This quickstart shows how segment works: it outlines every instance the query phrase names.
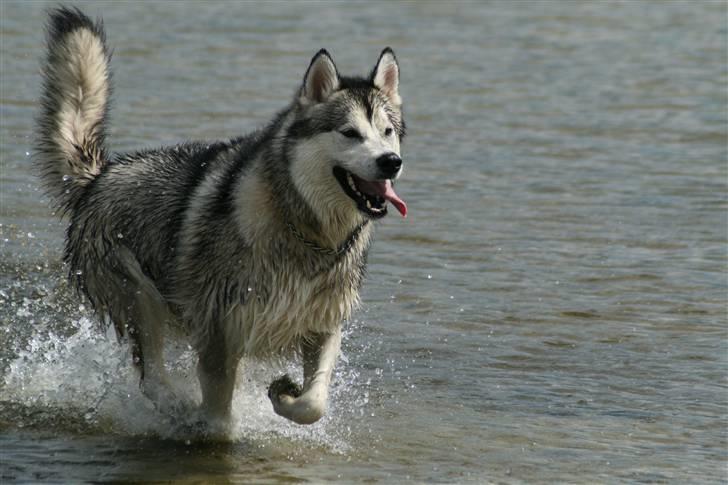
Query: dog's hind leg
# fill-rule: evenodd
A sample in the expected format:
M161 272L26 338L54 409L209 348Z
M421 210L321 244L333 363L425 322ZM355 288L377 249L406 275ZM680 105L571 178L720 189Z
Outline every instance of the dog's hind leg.
M286 375L275 380L269 387L268 394L276 413L299 424L311 424L317 421L324 415L327 406L329 387L334 367L339 353L341 341L341 328L330 334L317 334L303 344L304 371L304 383L303 390Z
M135 363L140 371L140 383L143 393L159 407L173 407L177 405L177 398L172 391L164 364L164 326L166 322L173 318L166 304L155 287L146 284L142 284L136 294L134 303L136 307L129 325L129 333Z
M105 273L104 280L106 291L110 294L104 299L111 302L110 312L120 334L127 334L130 342L134 363L140 374L140 386L144 394L160 409L173 408L179 404L177 397L172 390L164 365L164 325L174 318L166 302L152 281L144 273L131 251L124 247L119 247L114 250L114 270Z

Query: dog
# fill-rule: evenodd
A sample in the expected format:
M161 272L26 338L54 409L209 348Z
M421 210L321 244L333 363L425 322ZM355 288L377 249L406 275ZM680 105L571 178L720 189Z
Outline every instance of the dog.
M408 208L392 187L404 168L399 149L406 132L399 89L400 67L393 51L385 47L368 77L341 76L330 54L323 48L313 57L292 100L265 127L245 136L209 143L193 142L123 154L110 154L105 143L111 91L110 53L101 19L94 21L75 8L61 6L49 12L40 114L37 121L34 157L42 182L60 215L68 219L64 257L72 284L84 295L102 320L112 322L119 338L128 341L143 393L160 407L174 398L163 363L165 325L184 330L198 356L197 372L202 393L200 408L206 420L229 422L236 372L241 357L263 358L300 356L304 368L302 386L285 375L272 381L267 391L275 413L298 424L315 423L325 414L331 377L340 348L342 325L357 307L375 221L387 215L390 204L405 217Z

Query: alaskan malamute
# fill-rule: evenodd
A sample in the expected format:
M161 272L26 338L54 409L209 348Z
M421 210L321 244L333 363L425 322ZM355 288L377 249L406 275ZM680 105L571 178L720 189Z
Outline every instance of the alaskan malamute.
M101 21L95 23L77 9L61 7L50 12L41 112L37 124L35 159L47 190L61 212L69 217L64 258L71 278L102 318L111 320L119 336L128 338L144 394L161 406L174 398L167 381L163 359L164 324L184 328L199 356L198 372L202 393L201 408L208 420L225 422L229 418L236 372L241 356L264 357L301 353L305 373L302 387L285 375L271 383L268 393L276 413L301 425L318 421L325 412L330 380L340 345L342 324L356 307L375 220L386 216L389 202L404 216L408 208L392 187L401 172L400 144L405 134L399 90L399 66L392 49L384 48L369 77L342 77L327 50L315 54L292 101L266 127L250 134L220 142L181 144L173 147L110 155L105 144L110 93L110 53Z

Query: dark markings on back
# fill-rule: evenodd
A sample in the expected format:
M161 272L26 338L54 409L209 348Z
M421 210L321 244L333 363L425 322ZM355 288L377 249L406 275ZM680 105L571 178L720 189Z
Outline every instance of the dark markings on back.
M170 233L175 240L173 246L176 249L185 214L190 205L190 201L197 189L204 179L211 165L214 164L219 155L232 147L231 143L219 142L198 150L193 153L189 160L179 160L187 164L188 170L186 171L184 180L180 187L181 195L179 202L170 221Z
M218 184L211 200L206 204L205 211L210 219L224 219L233 213L234 207L234 190L239 180L243 175L246 169L262 147L262 142L264 138L262 132L258 131L243 137L238 138L233 141L237 148L232 161L225 170L221 180Z

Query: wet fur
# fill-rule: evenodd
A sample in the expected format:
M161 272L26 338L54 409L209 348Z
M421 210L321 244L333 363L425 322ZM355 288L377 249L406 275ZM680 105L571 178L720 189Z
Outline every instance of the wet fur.
M50 195L69 220L64 258L71 278L100 315L112 321L120 337L128 337L146 394L157 400L164 400L163 328L164 323L185 329L199 354L203 404L216 418L228 416L235 372L240 356L270 357L300 352L312 363L323 354L321 367L329 373L319 386L327 385L340 338L340 326L358 304L373 227L329 175L323 180L330 134L353 110L380 107L377 112L397 129L396 148L404 134L399 95L374 86L375 71L369 78L341 78L324 50L318 54L295 99L264 128L246 136L213 143L187 143L171 147L110 156L104 145L111 89L110 58L101 21L94 23L79 11L63 7L50 12L41 114L37 126L35 161ZM309 240L323 247L336 247L363 224L348 252L338 255L314 252L294 235L287 224L292 224ZM314 422L324 412L320 403L290 412L272 396L276 412L299 422ZM319 340L322 345L306 354L306 347Z

